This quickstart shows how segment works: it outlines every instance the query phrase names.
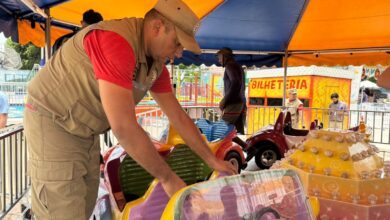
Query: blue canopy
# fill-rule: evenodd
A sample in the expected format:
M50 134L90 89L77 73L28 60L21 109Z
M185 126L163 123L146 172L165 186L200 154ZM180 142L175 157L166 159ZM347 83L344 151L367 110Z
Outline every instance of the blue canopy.
M247 51L279 52L284 53L306 5L306 0L228 0L223 4L203 19L200 29L197 33L196 38L202 49L212 49L217 50L223 47L228 47L234 50ZM249 66L282 66L283 55L236 55L236 58L241 64ZM199 64L203 63L207 65L216 64L217 60L214 55L208 54L203 54L198 56L187 52L182 59L177 60L176 63L192 64Z
M202 49L219 49L223 47L229 47L235 50L260 51L275 51L284 52L288 45L289 41L298 22L305 4L305 0L228 0L222 5L202 20L201 26L196 36L199 43Z

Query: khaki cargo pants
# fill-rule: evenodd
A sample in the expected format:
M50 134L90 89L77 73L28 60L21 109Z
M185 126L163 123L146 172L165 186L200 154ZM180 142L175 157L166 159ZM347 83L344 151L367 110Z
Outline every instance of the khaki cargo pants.
M299 129L299 115L297 114L293 114L295 115L291 115L291 122L292 128L297 129Z
M24 115L24 123L29 153L28 172L32 181L31 194L32 210L37 220L55 219L84 220L89 218L92 213L96 202L99 180L99 137L82 138L69 133L56 124L48 114L43 114L35 109L26 108Z

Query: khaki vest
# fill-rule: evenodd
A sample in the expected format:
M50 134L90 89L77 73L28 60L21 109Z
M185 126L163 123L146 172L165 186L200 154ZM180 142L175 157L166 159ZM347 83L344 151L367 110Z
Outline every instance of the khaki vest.
M160 61L154 61L150 69L148 67L143 46L143 19L137 18L124 18L126 19L106 21L95 24L83 29L70 39L56 52L52 58L28 85L29 102L45 113L52 117L55 122L70 133L82 137L87 137L102 133L110 127L101 103L98 85L90 60L84 50L83 43L84 38L91 30L98 29L115 32L127 40L133 50L136 60L136 66L133 75L133 86L134 102L137 104L151 87L162 71L164 63Z
M303 104L299 99L295 99L295 100L291 102L288 98L286 101L286 105L287 109L291 114L292 117L297 117L297 118L299 117L298 112L298 110L299 106Z

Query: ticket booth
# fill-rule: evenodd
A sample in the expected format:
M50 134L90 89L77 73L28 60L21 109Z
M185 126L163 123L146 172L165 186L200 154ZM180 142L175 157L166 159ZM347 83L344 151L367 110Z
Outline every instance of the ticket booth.
M288 68L287 87L287 98L288 96L288 90L292 88L296 88L298 92L298 97L303 103L305 108L304 113L304 123L305 127L309 126L310 122L316 119L324 123L325 127L327 126L329 121L328 112L321 109L327 109L331 101L330 95L336 91L339 95L339 100L345 102L349 108L351 93L351 82L354 76L353 72L341 69L322 67L316 67L296 67ZM284 68L269 69L248 71L247 76L249 78L248 91L248 111L247 115L248 127L248 132L255 132L263 127L274 123L280 111L280 107L283 106L283 90L284 86L283 79ZM348 117L345 117L344 123L348 123Z

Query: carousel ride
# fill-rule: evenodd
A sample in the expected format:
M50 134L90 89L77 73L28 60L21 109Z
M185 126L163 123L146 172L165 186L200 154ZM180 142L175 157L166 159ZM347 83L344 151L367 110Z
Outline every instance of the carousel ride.
M358 129L345 131L327 130L315 130L311 131L306 141L298 143L295 149L290 150L286 153L286 157L274 164L273 168L291 169L298 173L303 183L306 193L319 199L320 207L318 218L322 220L333 219L344 219L348 220L365 219L390 219L390 164L385 164L382 158L378 156L379 151L377 147L369 143L369 134L367 134L364 123L361 123Z

